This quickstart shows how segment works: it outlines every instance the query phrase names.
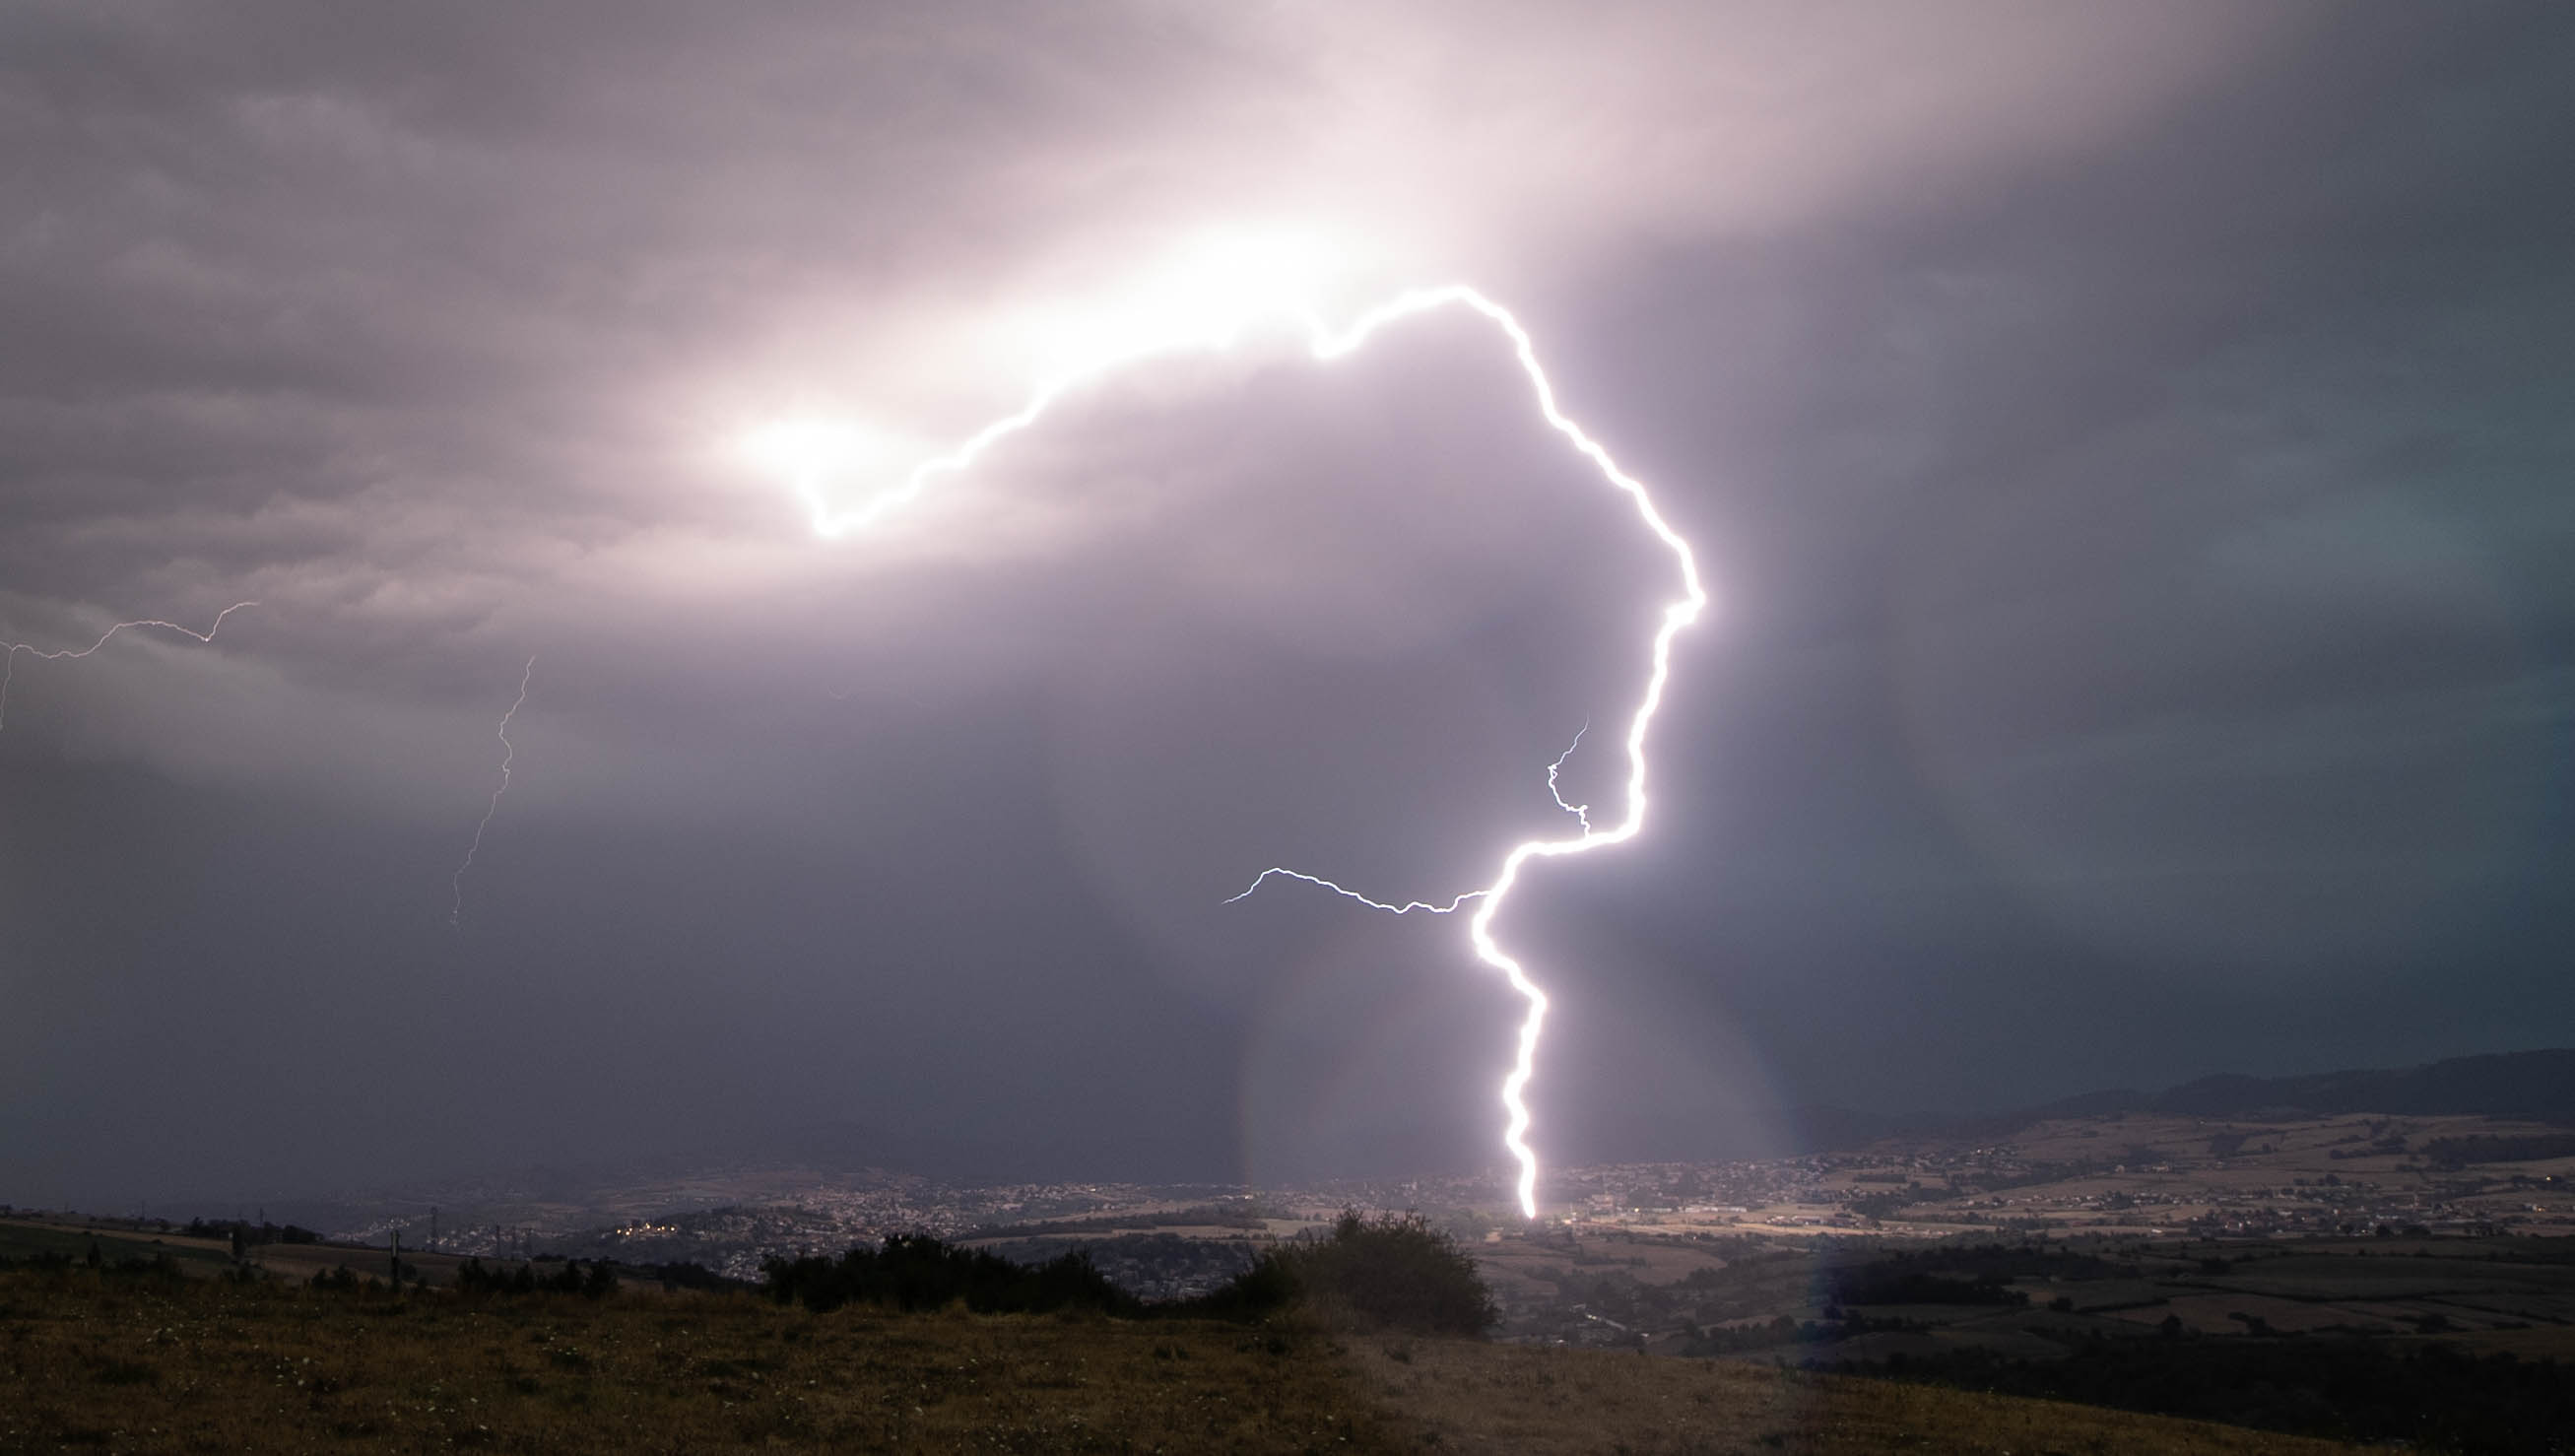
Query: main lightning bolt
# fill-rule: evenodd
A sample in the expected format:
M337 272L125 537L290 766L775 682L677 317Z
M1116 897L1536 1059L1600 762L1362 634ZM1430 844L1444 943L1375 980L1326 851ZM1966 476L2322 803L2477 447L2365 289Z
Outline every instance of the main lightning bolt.
M229 606L217 615L207 630L201 633L179 624L155 619L121 622L111 626L87 648L43 651L26 644L12 642L0 643L7 650L0 658L0 728L4 728L7 696L16 657L22 652L38 660L55 661L84 659L97 652L120 633L141 628L161 628L192 638L202 644L211 644L227 618L235 612L261 604L247 600Z
M462 881L473 862L485 832L497 812L498 804L510 785L515 749L508 736L508 729L516 714L526 701L536 659L532 654L523 671L523 679L514 702L502 717L496 734L504 748L498 781L463 859L452 877L453 898L450 921L452 928L461 925Z
M1673 641L1710 603L1689 543L1672 528L1643 484L1620 469L1606 449L1563 412L1529 334L1511 312L1470 286L1454 284L1400 292L1334 331L1303 301L1284 296L1275 279L1263 279L1214 307L1193 326L1101 349L1080 366L1044 379L1021 408L986 425L945 453L919 462L894 485L845 510L827 502L822 479L845 452L835 445L846 437L828 427L781 425L758 433L748 442L753 452L785 470L818 535L835 539L870 526L918 499L937 478L965 472L998 443L1039 423L1062 398L1150 358L1231 350L1253 323L1281 318L1301 328L1310 356L1325 363L1347 356L1392 323L1443 310L1464 310L1490 323L1506 341L1545 423L1591 463L1605 484L1627 498L1639 521L1671 556L1679 591L1663 605L1650 645L1648 674L1626 724L1624 812L1609 825L1593 824L1589 805L1568 804L1555 790L1556 775L1573 750L1570 746L1547 770L1550 797L1575 818L1580 832L1568 837L1526 839L1505 851L1491 880L1442 902L1380 900L1325 878L1278 865L1265 870L1230 904L1276 876L1301 881L1388 913L1452 913L1472 903L1467 936L1476 958L1500 973L1525 1004L1511 1067L1499 1087L1506 1118L1503 1143L1517 1163L1516 1198L1524 1217L1536 1217L1537 1156L1526 1139L1532 1121L1525 1098L1549 1000L1522 962L1498 943L1493 926L1531 860L1568 857L1624 842L1640 833L1648 809L1646 739L1668 689Z

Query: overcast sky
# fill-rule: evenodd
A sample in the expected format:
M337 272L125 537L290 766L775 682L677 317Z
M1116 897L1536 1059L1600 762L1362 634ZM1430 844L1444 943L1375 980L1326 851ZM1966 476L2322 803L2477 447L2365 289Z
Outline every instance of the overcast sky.
M1647 832L1622 848L1537 868L1500 927L1557 998L1531 1097L1550 1162L1716 1155L1776 1144L1789 1106L1987 1109L2222 1070L2285 1073L2575 1042L2575 723L2574 18L2550 5L760 5L224 6L82 3L0 6L0 641L77 649L122 619L228 620L212 644L146 628L77 661L15 655L0 734L0 1202L227 1196L568 1159L817 1146L934 1172L1261 1179L1501 1165L1495 1089L1519 1006L1445 919L1384 917L1290 884L1223 900L1283 862L1404 900L1479 884L1513 838L1563 830L1543 769L1587 722L1564 792L1604 805L1671 561L1538 417L1497 332L1455 313L1405 322L1327 366L1279 333L1115 373L875 530L829 541L740 440L780 417L851 421L909 459L1019 407L1038 374L1216 231L1328 239L1331 307L1461 279L1517 310L1576 417L1695 543L1719 604L1678 648ZM533 655L508 791L456 881L500 773L499 724ZM855 465L819 484L846 505L883 483Z

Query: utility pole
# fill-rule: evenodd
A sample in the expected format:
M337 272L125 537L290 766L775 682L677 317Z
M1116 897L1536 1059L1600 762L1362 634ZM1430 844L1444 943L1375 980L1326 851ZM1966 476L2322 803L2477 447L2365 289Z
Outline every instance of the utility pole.
M438 1227L439 1207L433 1204L430 1217L431 1227L427 1249L433 1252L438 1248Z
M399 1227L389 1230L389 1260L392 1286L396 1293L400 1293L401 1277Z

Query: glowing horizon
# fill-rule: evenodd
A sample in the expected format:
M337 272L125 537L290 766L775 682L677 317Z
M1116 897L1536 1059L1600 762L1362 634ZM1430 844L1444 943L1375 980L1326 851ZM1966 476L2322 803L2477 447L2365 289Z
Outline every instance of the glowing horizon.
M1295 879L1389 913L1452 913L1473 901L1468 938L1477 959L1499 972L1525 1005L1512 1063L1498 1094L1507 1117L1502 1142L1517 1164L1516 1195L1523 1218L1536 1217L1537 1156L1526 1139L1533 1122L1525 1098L1549 1000L1522 963L1500 945L1492 926L1529 859L1571 856L1636 837L1647 809L1645 740L1669 684L1671 642L1710 605L1691 547L1664 519L1644 486L1619 468L1605 449L1560 409L1531 337L1513 314L1471 286L1455 283L1400 292L1358 314L1337 333L1324 323L1314 302L1328 259L1320 249L1289 246L1237 248L1200 267L1177 270L1153 296L1155 306L1121 312L1117 326L1092 335L1088 357L1044 372L1022 408L993 420L944 453L922 459L897 481L845 510L831 506L822 482L873 437L847 421L777 421L745 436L743 454L786 476L818 537L836 541L873 524L919 498L936 477L965 472L996 444L1037 424L1062 397L1151 358L1231 351L1252 324L1279 320L1301 328L1308 355L1325 364L1353 353L1389 324L1446 308L1466 309L1494 326L1509 344L1544 422L1595 467L1606 484L1628 496L1641 522L1674 558L1682 592L1665 603L1649 650L1650 670L1626 728L1625 814L1609 827L1593 826L1589 805L1569 804L1556 791L1557 774L1581 741L1581 732L1545 772L1550 797L1580 825L1574 837L1525 839L1506 850L1491 881L1441 902L1379 900L1325 878L1280 865L1263 870L1231 904L1275 876Z

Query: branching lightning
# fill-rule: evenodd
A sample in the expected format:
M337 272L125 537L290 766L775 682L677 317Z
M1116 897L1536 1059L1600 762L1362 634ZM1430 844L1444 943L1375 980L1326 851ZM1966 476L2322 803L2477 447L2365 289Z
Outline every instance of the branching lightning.
M1563 752L1550 763L1546 771L1546 780L1550 796L1559 808L1572 815L1585 830L1589 828L1588 811L1590 805L1569 803L1563 798L1559 786L1559 775L1564 765L1578 748L1582 738L1588 732L1589 725L1587 720Z
M508 736L508 731L515 715L526 702L536 658L532 655L527 661L516 699L502 717L496 734L504 748L498 781L463 859L452 877L453 900L450 921L452 928L461 925L462 880L472 865L484 834L496 813L500 801L510 785L515 748Z
M1643 485L1620 469L1605 449L1563 412L1529 334L1510 312L1470 286L1454 284L1403 292L1367 310L1335 332L1307 299L1274 272L1241 278L1240 286L1211 300L1201 277L1197 315L1157 336L1121 338L1097 350L1079 366L1044 378L1021 408L988 424L947 452L919 462L894 485L842 510L825 499L824 475L844 457L815 426L774 426L748 441L754 453L784 471L818 535L836 539L869 526L916 501L937 478L967 471L996 444L1039 423L1062 398L1150 358L1231 350L1252 323L1280 319L1301 328L1311 357L1326 362L1351 354L1389 324L1444 309L1464 310L1490 323L1505 339L1545 423L1594 467L1606 485L1628 497L1638 520L1672 557L1679 592L1664 604L1649 649L1650 669L1626 726L1624 811L1613 824L1594 824L1590 805L1568 803L1556 789L1557 774L1574 749L1570 746L1546 770L1550 795L1579 825L1572 837L1522 840L1503 853L1493 878L1444 902L1381 900L1321 877L1282 866L1267 868L1228 903L1251 894L1274 876L1298 880L1387 913L1453 913L1472 903L1467 936L1477 959L1499 972L1525 1003L1512 1063L1499 1088L1506 1119L1503 1142L1517 1163L1516 1195L1523 1217L1535 1218L1537 1159L1526 1138L1532 1120L1524 1097L1549 1002L1545 993L1494 935L1494 924L1530 860L1571 856L1623 842L1640 833L1648 806L1646 740L1667 689L1673 641L1710 602L1688 542L1670 526Z
M7 651L0 655L0 728L4 728L7 696L16 658L22 652L36 659L47 661L77 660L87 658L101 649L118 634L132 629L161 628L192 638L202 644L211 644L227 618L235 612L260 605L256 602L246 601L229 606L217 615L207 630L201 633L179 624L156 619L121 622L110 627L87 648L44 651L22 643L0 643Z
M1415 900L1398 904L1378 900L1328 879L1295 870L1275 866L1262 871L1245 890L1227 898L1223 903L1234 903L1250 896L1272 877L1285 877L1313 885L1358 902L1367 907L1399 915L1418 911L1436 914L1452 913L1467 901L1483 897L1488 890L1466 890L1443 904Z

